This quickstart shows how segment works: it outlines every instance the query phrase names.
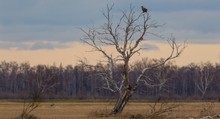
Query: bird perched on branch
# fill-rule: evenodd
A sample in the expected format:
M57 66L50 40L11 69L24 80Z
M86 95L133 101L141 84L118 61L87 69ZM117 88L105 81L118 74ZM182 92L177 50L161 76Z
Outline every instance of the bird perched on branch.
M141 5L142 11L144 14L146 12L147 14L148 9L142 6Z

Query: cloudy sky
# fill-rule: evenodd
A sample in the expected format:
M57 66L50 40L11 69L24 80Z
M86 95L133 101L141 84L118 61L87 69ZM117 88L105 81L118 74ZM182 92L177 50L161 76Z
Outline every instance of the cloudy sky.
M161 24L165 24L166 25L154 31L156 33L167 37L172 34L179 42L187 41L188 46L182 57L182 64L186 64L190 62L204 62L209 61L214 62L220 62L220 1L218 0L153 0L76 0L0 0L0 61L10 61L27 62L35 64L43 63L48 64L52 63L75 64L77 57L89 57L89 59L96 61L94 57L87 52L84 44L80 43L80 39L83 35L79 28L85 28L88 26L94 25L99 26L105 22L101 12L105 8L107 4L114 4L114 9L113 14L119 15L122 10L127 11L131 2L135 7L135 12L141 12L140 6L143 5L149 9L152 19ZM164 39L159 39L154 37L150 37L148 46L150 46L155 53L163 50L161 45L166 45L160 43ZM148 54L147 56L143 55L143 57L152 57ZM81 54L89 54L86 56Z

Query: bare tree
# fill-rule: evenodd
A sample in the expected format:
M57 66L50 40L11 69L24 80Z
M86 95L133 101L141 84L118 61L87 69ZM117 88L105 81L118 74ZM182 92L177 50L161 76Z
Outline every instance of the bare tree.
M207 64L205 65L201 65L195 68L197 69L195 73L195 75L193 79L195 83L195 84L198 89L202 94L202 97L204 97L206 92L214 78L214 72L212 67L211 64Z
M112 12L113 6L108 6L107 4L107 9L102 12L104 17L107 21L101 28L89 27L85 30L86 29L81 29L85 35L82 39L82 41L92 47L96 51L102 53L107 60L109 72L108 75L102 75L102 78L105 82L104 88L109 90L118 92L119 96L116 103L114 108L110 114L117 114L121 112L131 97L137 89L141 81L149 85L148 81L152 79L147 78L146 72L152 69L160 67L168 61L178 57L183 51L186 45L178 45L173 37L168 40L168 42L171 48L171 52L169 56L152 66L144 68L136 79L136 83L132 86L129 75L130 69L130 63L129 65L130 60L134 55L139 53L142 49L139 45L146 39L145 36L149 33L148 30L152 28L156 28L161 26L149 19L151 18L149 12L142 12L136 13L133 6L131 4L128 12L122 10L122 14L118 21L118 22L113 23L113 17ZM114 79L113 73L114 67L118 63L123 63L123 71L120 79ZM115 50L117 51L118 55L114 57L112 54L107 53L103 47L107 45L114 46Z
M42 95L51 88L57 85L57 83L53 81L53 76L45 74L41 73L37 74L35 71L34 73L32 72L33 73L30 78L32 79L28 79L28 82L31 83L32 87L30 90L30 91L27 98L24 99L23 108L23 109L20 115L14 119L39 119L38 117L32 114L31 113L36 109L39 107L41 99L42 99Z

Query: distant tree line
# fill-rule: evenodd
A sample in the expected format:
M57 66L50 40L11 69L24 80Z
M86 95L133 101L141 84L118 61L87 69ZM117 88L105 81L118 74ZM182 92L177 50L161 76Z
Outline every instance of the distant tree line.
M108 99L118 95L102 87L104 82L99 78L99 74L105 73L107 65L100 63L94 66L89 65L85 63L82 63L75 66L69 65L65 67L61 65L57 66L40 65L32 66L28 63L23 63L19 64L15 62L8 62L2 61L0 64L0 99L21 99L26 97L24 96L35 94L40 85L45 87L50 84L57 84L50 88L43 96L43 98L50 99ZM167 99L207 99L218 100L220 97L219 93L220 91L220 64L203 63L199 64L189 64L189 65L180 67L170 62L169 63L156 69L147 72L147 76L151 79L148 83L152 83L152 85L147 86L143 84L137 89L137 93L131 98L138 99L154 99L160 97ZM136 78L142 69L147 66L150 66L160 61L158 60L150 60L146 58L132 64L130 73L131 81ZM113 73L115 77L121 78L122 65L118 64ZM166 79L165 85L156 85L160 80L153 80L156 79Z

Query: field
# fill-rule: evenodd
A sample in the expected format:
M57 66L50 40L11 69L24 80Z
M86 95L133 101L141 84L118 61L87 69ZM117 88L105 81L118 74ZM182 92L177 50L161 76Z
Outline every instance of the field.
M101 117L100 114L110 111L113 106L113 103L101 102L43 102L45 103L41 103L40 107L36 109L33 113L42 119L121 119L128 118L132 117L128 115L146 115L147 111L148 111L149 107L152 103L141 103L133 102L129 103L122 114L117 116L109 117ZM197 116L203 111L206 109L208 109L209 113L216 113L214 114L220 113L220 103L218 102L209 103L201 102L190 102L188 103L182 102L180 103L174 103L180 105L171 112L170 112L164 116L166 116L170 117L168 118L179 119L186 119L190 117ZM22 110L23 104L21 103L15 102L1 101L0 104L0 119L11 119L17 116ZM206 108L210 106L211 105L212 105L210 108Z

